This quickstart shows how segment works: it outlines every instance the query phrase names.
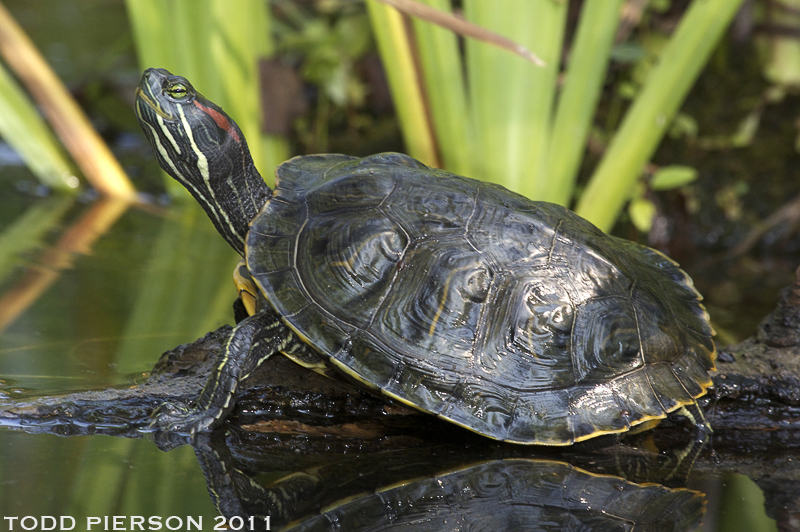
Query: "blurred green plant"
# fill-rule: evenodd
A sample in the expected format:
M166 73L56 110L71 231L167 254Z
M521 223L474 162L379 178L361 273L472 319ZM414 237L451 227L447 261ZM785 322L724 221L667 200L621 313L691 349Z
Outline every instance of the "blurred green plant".
M89 120L30 40L3 5L0 2L0 54L19 80L24 84L89 182L102 194L132 200L136 191L108 147L95 130ZM76 189L79 183L70 163L31 101L8 72L0 64L0 134L18 152L41 182L57 190L68 191Z
M338 6L334 17L328 17L326 13L310 11L296 2L288 0L274 0L271 5L283 15L275 20L273 25L280 52L289 62L302 65L300 71L302 78L320 88L322 93L334 104L341 107L351 104L358 106L362 104L368 89L354 73L355 62L371 49L372 41L369 24L366 14L355 6Z
M641 233L649 233L652 227L653 221L658 211L656 205L649 197L651 191L664 191L683 187L695 181L698 176L697 170L691 167L675 165L661 167L655 170L648 180L643 180L636 183L628 205L627 211L631 222Z
M414 20L412 33L407 31L400 14L388 6L369 0L367 4L410 154L430 164L439 164L453 171L502 184L534 199L570 204L610 60L623 0L587 0L583 3L573 39L566 51L566 68L561 71L569 2L546 0L509 0L501 4L472 0L461 1L465 19L513 39L542 58L548 66L541 68L485 43L465 40L463 50L457 36L426 21ZM694 0L656 57L648 57L643 81L578 202L576 211L607 231L636 190L636 184L685 97L743 0ZM420 0L447 13L453 10L450 0ZM655 2L654 9L666 10L670 2ZM414 41L419 61L415 62Z
M59 143L27 95L4 67L0 64L0 135L16 151L40 182L56 190L69 191L76 189L79 184L70 163Z
M361 111L365 106L369 88L358 71L358 62L374 48L370 25L362 4L337 0L317 3L315 10L292 0L273 0L272 5L274 16L272 25L279 54L284 64L298 66L299 76L306 85L317 87L315 113L307 113L293 124L298 143L307 151L330 151L330 130L335 128L338 123L345 122L351 127L369 126L371 122Z
M800 0L781 0L772 3L765 10L764 16L766 24L770 27L776 29L761 38L763 48L765 53L764 70L764 75L767 80L776 85L796 87L800 85L800 45L796 33L800 27ZM784 31L775 31L780 29Z

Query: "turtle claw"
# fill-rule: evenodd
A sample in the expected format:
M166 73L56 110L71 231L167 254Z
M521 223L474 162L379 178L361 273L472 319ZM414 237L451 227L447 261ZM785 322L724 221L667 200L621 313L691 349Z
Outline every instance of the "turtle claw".
M160 431L186 435L192 437L197 433L210 431L216 420L205 411L192 409L184 405L166 402L162 404L152 413L150 427Z

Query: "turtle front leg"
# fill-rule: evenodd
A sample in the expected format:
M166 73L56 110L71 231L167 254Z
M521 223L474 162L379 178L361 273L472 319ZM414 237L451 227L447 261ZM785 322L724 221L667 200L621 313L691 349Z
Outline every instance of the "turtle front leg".
M219 425L234 407L239 383L269 357L298 341L292 332L271 309L260 312L241 321L234 329L223 348L218 355L210 376L193 408L171 403L163 403L153 412L151 426L160 430L191 435L196 433L210 430Z

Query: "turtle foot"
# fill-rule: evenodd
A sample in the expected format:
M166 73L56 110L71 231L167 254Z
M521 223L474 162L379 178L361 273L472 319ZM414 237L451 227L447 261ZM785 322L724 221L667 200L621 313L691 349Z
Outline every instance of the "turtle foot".
M210 415L208 411L192 409L184 405L166 402L162 404L155 410L151 416L151 420L150 427L160 431L192 436L198 433L210 431L219 420Z

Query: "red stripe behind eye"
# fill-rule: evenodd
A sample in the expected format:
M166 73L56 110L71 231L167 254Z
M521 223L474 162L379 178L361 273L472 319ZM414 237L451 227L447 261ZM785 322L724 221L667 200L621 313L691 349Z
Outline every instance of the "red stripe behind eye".
M228 133L236 142L240 142L240 138L235 128L225 116L212 108L203 105L196 100L194 102L195 106L203 112L209 115L216 123L220 128L228 132Z

